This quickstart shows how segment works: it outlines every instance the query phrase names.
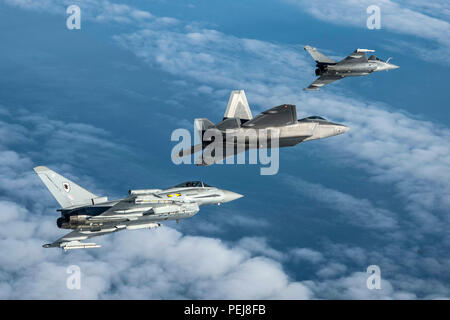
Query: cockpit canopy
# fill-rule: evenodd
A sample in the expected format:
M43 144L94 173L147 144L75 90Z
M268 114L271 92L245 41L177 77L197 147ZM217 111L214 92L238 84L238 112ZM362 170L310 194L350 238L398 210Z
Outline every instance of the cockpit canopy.
M187 181L189 182L184 182L174 186L174 187L171 188L195 187L210 187L210 186L200 181Z
M379 58L374 55L372 55L367 59L370 60L374 60L383 62L385 61Z
M319 116L311 116L297 120L300 121L310 121L319 120L328 121L324 118Z

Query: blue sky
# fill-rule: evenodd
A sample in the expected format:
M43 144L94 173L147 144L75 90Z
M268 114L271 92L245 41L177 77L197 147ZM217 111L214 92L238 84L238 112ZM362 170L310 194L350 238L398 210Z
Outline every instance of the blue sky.
M232 2L210 1L131 1L124 3L109 1L41 1L9 0L0 2L0 69L0 220L4 226L0 229L0 298L288 298L293 299L348 298L352 299L441 298L449 296L449 248L450 140L448 104L448 61L441 58L449 55L449 7L445 1L422 5L415 1L378 1L382 13L382 30L367 30L365 23L367 6L377 1L363 1L358 5L342 0L330 7L323 1L310 2L301 0ZM203 207L196 217L155 230L123 232L98 239L102 249L65 253L40 247L64 233L56 228L57 205L31 169L37 165L46 165L68 176L95 193L115 197L124 196L129 189L169 186L190 179L199 179L216 186L244 194L244 199L218 207ZM280 172L274 176L261 176L257 165L196 167L171 163L171 132L178 127L190 129L196 116L220 121L231 90L244 89L254 113L282 103L296 104L299 116L316 114L351 127L351 131L344 135L280 150ZM314 63L302 48L309 43L332 57L344 57L358 47L374 49L380 58L392 57L399 70L336 82L318 92L305 92L301 89L314 80ZM82 30L67 30L65 8L75 2L82 10ZM82 269L82 290L66 289L66 268L75 263ZM382 290L367 290L365 269L372 264L381 266ZM319 8L326 8L323 15L317 14Z

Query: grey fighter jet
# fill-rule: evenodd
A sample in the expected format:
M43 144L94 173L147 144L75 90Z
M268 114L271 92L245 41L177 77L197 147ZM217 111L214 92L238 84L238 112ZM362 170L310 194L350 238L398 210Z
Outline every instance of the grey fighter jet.
M244 90L236 90L231 93L223 120L216 125L207 119L195 119L196 130L201 138L201 143L180 151L177 156L182 157L202 151L200 161L196 160L197 165L208 165L220 162L225 158L232 156L250 149L281 147L290 147L305 141L320 139L342 134L350 130L347 126L329 121L319 116L313 116L297 119L296 105L285 104L266 110L253 118L246 98ZM204 151L213 143L217 144L218 138L223 148L219 155L214 147L207 156ZM277 136L271 136L271 131L277 132ZM274 137L277 139L277 145L274 145Z
M199 181L194 181L182 183L167 189L152 189L130 190L128 197L112 201L105 197L100 197L86 190L75 183L44 166L37 166L34 170L60 205L61 216L56 221L58 228L74 230L52 243L43 245L44 248L57 247L65 250L101 247L95 243L86 243L81 241L89 238L103 235L122 230L149 229L160 227L162 221L173 220L178 220L194 216L199 210L200 205L219 204L235 200L243 196L234 192L216 188Z
M362 76L367 75L373 72L393 70L400 67L390 63L389 64L390 58L385 61L382 60L373 55L368 58L366 56L366 52L374 52L374 50L364 49L358 49L342 60L338 62L333 60L321 53L315 48L309 46L305 46L305 50L312 56L316 63L315 75L320 77L317 79L309 86L304 90L318 90L323 86L349 76Z

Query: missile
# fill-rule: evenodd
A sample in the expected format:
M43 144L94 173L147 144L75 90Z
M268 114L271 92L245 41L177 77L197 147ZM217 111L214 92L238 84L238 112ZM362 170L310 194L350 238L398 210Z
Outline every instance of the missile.
M94 243L85 243L78 241L72 241L70 242L64 242L60 244L60 247L65 250L63 251L78 249L93 248L97 248L101 247L101 245Z
M156 228L161 226L161 224L159 223L145 223L147 224L130 225L126 226L126 229L129 230L134 230L147 228L150 229Z
M355 51L359 53L362 52L375 52L375 50L367 49L363 49L359 48Z
M140 189L136 190L129 190L129 195L138 195L149 194L156 193L161 191L161 189Z

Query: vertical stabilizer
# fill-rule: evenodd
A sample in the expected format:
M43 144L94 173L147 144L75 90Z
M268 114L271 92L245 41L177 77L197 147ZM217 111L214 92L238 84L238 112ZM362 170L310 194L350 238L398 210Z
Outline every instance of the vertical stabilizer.
M62 176L46 167L42 166L34 167L34 171L35 171L57 201L61 206L63 208L79 205L93 204L93 202L97 197L96 195L90 192L68 179Z
M305 46L304 48L312 57L317 63L326 64L335 64L336 62L323 54L317 50L317 49L310 46Z
M251 120L253 118L246 97L244 90L235 90L231 92L226 111L224 115L224 119L231 118L238 118L245 121Z

